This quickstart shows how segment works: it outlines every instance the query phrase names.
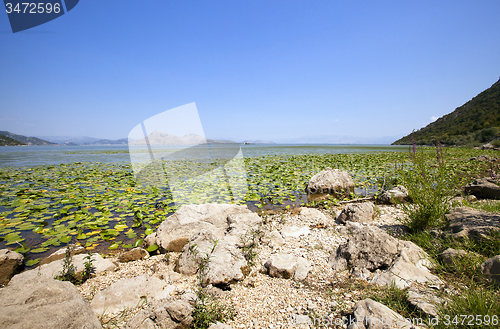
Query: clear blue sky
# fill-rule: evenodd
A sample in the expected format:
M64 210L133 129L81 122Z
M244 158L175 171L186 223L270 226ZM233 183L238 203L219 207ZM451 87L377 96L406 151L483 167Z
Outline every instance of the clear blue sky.
M12 34L6 13L0 13L0 129L31 136L87 136L116 139L126 137L131 129L140 122L163 111L195 101L207 137L238 140L259 139L282 141L341 141L336 136L359 136L371 141L392 141L431 122L431 118L447 114L493 84L500 76L500 1L400 1L228 0L175 1L167 0L83 0L70 12L57 19L24 32Z

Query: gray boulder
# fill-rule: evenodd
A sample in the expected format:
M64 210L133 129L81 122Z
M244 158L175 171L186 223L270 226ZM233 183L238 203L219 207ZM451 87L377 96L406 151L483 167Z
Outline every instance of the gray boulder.
M425 314L429 316L436 317L438 314L438 306L443 304L446 301L436 296L433 290L426 288L422 288L412 285L408 291L408 301L414 308L418 309Z
M339 246L336 252L331 254L329 260L329 264L334 270L339 271L345 270L349 267L353 269L353 272L362 271L365 269L369 271L374 271L380 268L388 268L399 255L400 244L398 239L390 236L385 232L375 227L368 226L357 229L349 239L347 243Z
M180 256L177 262L175 270L180 273L188 275L196 274L199 271L200 263L209 256L208 265L202 284L205 285L211 284L214 285L226 285L234 282L243 280L249 269L247 262L242 251L224 239L218 240L211 231L201 230L190 238L188 242L184 247Z
M63 259L58 259L60 260L53 261L47 264L40 265L36 268L31 270L25 271L15 276L16 280L28 280L40 276L46 276L50 278L53 278L61 273L63 269ZM114 271L117 267L111 260L102 258L99 254L95 253L90 256L92 257L94 270L93 274L97 275L104 272ZM85 260L84 258L88 256L84 254L79 254L72 257L72 263L75 268L75 274L78 276L84 272L85 268Z
M340 214L338 215L337 220L339 223L344 224L348 221L356 222L360 223L369 222L373 221L376 211L375 205L371 202L364 202L362 203L357 203L349 204L343 208Z
M339 246L336 252L332 253L329 259L329 264L334 270L341 271L350 268L353 276L359 278L381 285L390 285L394 283L401 288L405 288L409 286L414 282L439 284L443 283L438 278L430 273L428 269L431 265L428 259L428 255L419 247L413 243L408 241L403 241L390 236L384 231L376 227L367 226L357 229L345 244Z
M463 256L468 254L465 250L458 250L451 248L449 248L444 251L438 255L438 257L444 264L451 265L453 264L455 259L458 257Z
M398 186L388 190L384 191L377 199L377 201L383 204L397 204L402 203L409 200L408 191L404 186Z
M469 194L475 195L477 198L496 199L500 198L500 188L498 178L483 178L475 180L473 183L467 185L465 188L465 192Z
M498 255L488 259L483 263L481 265L481 270L484 276L496 284L500 285L500 255Z
M121 311L126 308L131 308L136 307L142 300L146 301L170 298L170 293L175 290L175 286L170 285L156 277L154 277L144 274L139 276L127 279L122 279L112 284L108 287L98 292L94 297L91 303L92 310L97 314L114 313Z
M353 322L346 328L351 329L404 329L421 328L386 306L371 299L363 299L355 305L354 316Z
M74 285L69 282L61 282L45 276L39 276L31 279L22 281L18 280L14 277L6 287L0 290L0 327L6 329L24 329L38 328L42 329L65 328L77 329L86 328L102 328L100 322L88 303L79 292Z
M14 275L18 273L23 269L23 265L24 257L23 255L11 250L7 249L2 249L0 252L0 284L6 284Z
M288 254L274 254L266 261L261 270L261 272L267 274L272 277L278 277L288 279L293 279L301 281L304 280L311 269L311 263L304 258Z
M460 207L458 208L454 208L446 215L448 222L446 230L450 231L454 238L458 238L467 237L475 240L487 238L491 230L500 230L500 214L472 209L465 207Z
M277 230L273 230L262 238L261 239L261 243L266 244L274 248L276 248L282 246L285 242L285 241L281 235Z
M320 222L325 223L329 220L328 219L322 212L316 209L312 208L305 207L301 207L300 210L300 217L303 222Z
M65 257L67 247L58 250L42 260L41 261L39 265L42 265L47 264L54 261L62 259ZM70 246L72 249L70 255L73 256L80 254L82 254L86 252L85 248L79 245L74 244Z
M348 196L352 192L354 192L354 182L348 172L339 170L340 169L325 168L324 170L315 175L310 179L306 188L306 192L309 194L328 194L342 196Z
M146 245L151 245L155 243L159 246L161 251L169 251L180 252L191 237L195 234L204 229L212 232L216 238L220 239L227 234L232 239L234 243L240 243L241 235L250 229L257 229L263 220L256 214L251 212L245 204L244 206L229 204L201 204L199 205L184 205L175 213L162 222L155 233L149 236L145 239Z
M121 254L118 258L119 263L120 262L127 262L134 261L146 258L146 257L150 255L148 253L145 249L137 247L139 248L134 248Z
M193 319L191 315L194 309L188 302L181 300L174 300L169 299L165 300L155 301L148 303L148 309L139 311L133 318L128 321L125 328L127 329L148 328L186 329L190 327Z

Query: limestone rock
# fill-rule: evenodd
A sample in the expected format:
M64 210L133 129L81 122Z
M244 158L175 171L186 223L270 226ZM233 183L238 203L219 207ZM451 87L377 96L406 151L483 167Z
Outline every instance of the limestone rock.
M137 247L139 248L134 248L121 254L118 258L119 263L120 262L128 262L146 258L146 257L150 255L148 253L145 249Z
M403 186L398 186L388 190L384 191L377 199L378 202L385 204L395 204L402 203L406 201L408 201L409 198L408 194L408 190Z
M428 255L419 247L413 243L408 241L403 241L390 236L387 233L376 227L367 226L357 229L345 244L339 246L336 252L332 253L329 259L329 264L334 270L341 271L351 267L351 274L355 277L370 281L377 284L384 285L390 285L394 282L398 287L403 288L410 286L414 282L439 284L443 283L438 278L430 273L428 269L431 265L428 259Z
M457 257L466 255L468 253L464 250L458 250L451 248L449 248L444 251L438 255L438 257L443 263L448 265L452 265L454 261Z
M277 230L273 230L260 240L263 244L267 244L274 248L276 248L282 246L285 242L285 241L281 235Z
M44 265L40 265L36 268L31 270L25 271L13 277L18 280L24 280L32 278L38 276L46 276L52 278L60 274L63 268L63 258L49 263ZM97 275L104 272L114 271L117 267L111 260L102 258L99 254L95 253L91 255L93 261L94 271L93 273ZM84 264L85 260L84 258L88 256L84 254L79 254L72 257L72 263L75 267L75 273L77 276L82 274L85 269L85 265Z
M305 207L301 207L300 210L300 217L302 221L307 222L322 222L324 223L328 221L328 218L320 211L316 209L312 208Z
M158 328L187 329L191 324L193 319L191 315L194 308L188 303L182 300L175 300L165 299L167 300L154 301L150 303L147 310L142 310L135 315L132 319L127 322L126 328L129 329L146 328Z
M483 263L481 265L481 270L483 274L486 278L491 280L496 284L500 285L500 255L498 255L488 259Z
M24 256L14 251L7 249L2 249L0 252L0 284L6 284L13 276L21 271L23 267Z
M341 271L345 270L350 266L356 271L364 269L371 271L381 268L388 268L399 254L399 244L397 239L388 235L387 233L375 227L362 227L355 231L346 244L340 245L336 252L331 255L329 259L329 264L334 270Z
M169 250L169 251L180 252L191 237L202 229L207 230L212 232L216 238L220 239L227 234L233 238L235 244L240 242L240 235L249 229L257 229L262 221L258 215L253 213L245 206L229 204L201 204L199 205L184 205L175 213L162 222L158 228L155 234L147 237L147 244L150 245L156 243L162 251Z
M422 265L421 258L415 262L415 258L408 255L407 250L403 250L398 258L397 258L389 269L376 273L371 282L376 284L389 286L393 284L402 289L406 288L415 282L420 283L430 283L434 285L441 285L443 282L436 276L431 273L428 268Z
M88 303L79 292L74 285L69 282L58 281L45 276L39 276L23 281L11 280L8 286L0 290L0 327L6 329L30 329L35 327L42 329L65 328L79 329L84 328L102 328L100 322Z
M436 317L438 314L438 306L444 303L444 300L436 296L431 289L418 288L413 285L408 289L408 302L414 307L418 309L424 313L429 316Z
M99 314L110 313L116 313L128 307L136 307L142 298L146 297L149 302L151 299L158 300L170 297L170 293L174 291L175 287L156 277L152 277L144 274L139 276L128 279L122 279L112 284L104 290L99 291L91 302L91 306L95 313Z
M300 227L300 228L294 225L295 226L286 226L282 228L281 232L282 236L287 237L298 237L302 235L307 235L310 233L310 229L308 226Z
M496 199L500 198L500 187L498 184L498 179L494 178L483 178L476 180L472 183L467 185L465 188L466 193L474 195L479 198Z
M344 224L348 221L356 222L360 223L369 222L373 221L375 214L375 205L371 202L365 202L359 203L348 204L342 211L337 218L337 221L342 224Z
M500 214L477 210L465 207L460 207L458 208L453 208L446 216L449 222L448 223L446 229L450 231L454 238L467 237L476 240L484 238L487 238L490 230L500 230Z
M376 302L371 299L364 299L356 304L354 312L354 323L352 323L346 328L351 329L385 329L387 328L404 329L421 328L414 325L402 316L381 303Z
M288 254L275 254L270 257L265 263L262 268L262 272L266 273L272 277L279 277L287 279L291 279L292 278L300 281L305 279L307 275L311 269L311 263L304 258Z
M234 282L243 280L248 266L247 262L244 257L242 251L226 241L226 239L218 240L212 255L210 252L214 246L216 239L215 235L210 231L202 230L193 236L184 247L176 265L176 271L183 274L192 275L198 271L199 266L199 262L209 254L210 256L207 273L203 281L204 285L210 284L215 285L226 285Z
M354 182L348 172L339 170L339 169L326 168L326 169L313 176L309 181L305 191L309 194L327 194L344 196L349 194L354 191Z
M181 280L182 279L182 275L176 272L171 271L160 275L160 279L162 279L170 283L171 282L177 282Z
M67 247L58 250L42 260L41 261L39 265L42 265L47 264L54 261L62 259L65 257ZM71 247L72 248L71 255L72 256L85 253L86 249L82 246L73 244Z

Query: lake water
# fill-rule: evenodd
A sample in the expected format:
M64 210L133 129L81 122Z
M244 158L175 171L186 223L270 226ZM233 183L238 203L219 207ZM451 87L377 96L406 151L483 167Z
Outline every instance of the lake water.
M97 146L0 146L0 167L10 167L33 166L47 164L53 164L79 162L101 162L105 163L122 162L130 162L129 149L127 145L116 145L104 146L101 145ZM379 152L402 151L404 152L408 150L408 146L376 145L333 145L329 144L321 145L299 144L271 144L267 145L241 145L241 149L244 157L248 158L271 155L327 154L366 153Z

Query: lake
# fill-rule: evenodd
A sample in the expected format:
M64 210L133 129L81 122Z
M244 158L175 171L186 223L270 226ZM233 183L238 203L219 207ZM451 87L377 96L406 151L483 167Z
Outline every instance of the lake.
M103 163L130 162L129 150L127 145L99 145L97 146L4 146L0 147L0 167L28 167L46 164L54 164L80 162L99 162ZM322 145L300 144L260 144L258 145L241 145L243 157L248 158L252 158L269 155L288 155L311 154L339 154L384 152L398 151L407 152L408 146L377 145L338 145L326 144Z

